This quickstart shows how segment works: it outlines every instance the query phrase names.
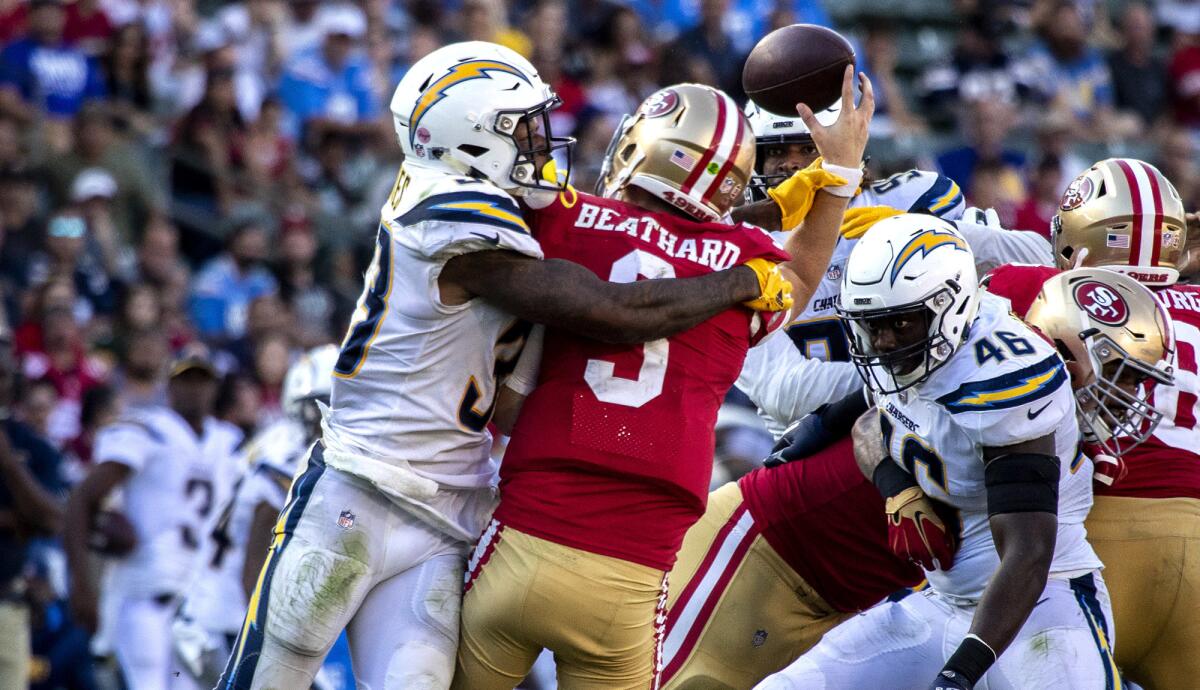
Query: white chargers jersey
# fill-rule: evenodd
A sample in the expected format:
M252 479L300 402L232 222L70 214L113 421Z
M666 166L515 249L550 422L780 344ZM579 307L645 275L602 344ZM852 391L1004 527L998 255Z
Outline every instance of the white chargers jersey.
M375 257L366 276L365 287L335 367L325 437L329 465L364 477L386 488L396 468L410 469L425 479L450 487L471 488L486 486L493 480L496 467L490 457L491 437L486 428L495 403L498 376L514 364L530 326L477 297L456 307L441 302L437 279L447 260L470 252L503 249L542 259L540 245L531 237L514 199L488 182L402 167L393 192L383 207Z
M137 534L137 545L131 554L114 562L106 592L117 596L150 597L179 593L190 580L200 555L206 525L230 492L237 475L236 449L243 436L237 427L210 417L206 421L199 437L188 423L168 406L138 407L98 433L94 453L97 462L115 462L129 467L134 473L122 488L123 509Z
M205 536L206 542L199 560L199 570L181 610L181 615L210 633L235 634L240 630L247 606L242 580L248 537L256 508L264 503L277 513L282 509L293 476L309 446L303 425L285 417L272 423L254 436L242 451L243 466L247 469Z
M1092 467L1078 452L1079 433L1075 413L1075 402L1064 363L1052 347L1008 311L1008 301L982 292L979 312L966 341L926 381L903 392L878 396L885 444L892 459L912 474L926 493L960 510L961 544L952 569L926 571L930 586L942 595L966 601L978 600L1000 561L989 527L982 448L1008 446L1053 433L1061 470L1059 486L1057 540L1050 575L1075 576L1102 566L1085 537L1084 521L1092 504Z
M1035 233L1014 232L960 219L966 206L961 191L954 181L935 172L910 170L867 185L849 203L849 207L888 206L904 211L927 213L952 221L968 241L979 265L993 266L1012 261L1051 264L1052 256L1049 244ZM800 364L791 358L780 360L781 348L767 346L750 349L737 385L758 407L769 429L777 436L795 419L861 385L852 366L821 369L819 384L796 387L788 384L796 379L814 376L817 368ZM835 246L827 272L808 303L784 329L804 358L830 362L849 362L848 342L835 310L839 300L842 272L858 237L841 236ZM787 233L772 233L780 244L786 241ZM804 366L804 370L788 374L780 369Z

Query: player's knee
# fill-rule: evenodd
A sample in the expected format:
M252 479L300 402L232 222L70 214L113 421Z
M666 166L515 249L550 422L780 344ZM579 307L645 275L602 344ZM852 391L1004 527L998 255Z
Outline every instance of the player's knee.
M424 641L411 641L403 644L392 657L388 665L385 686L376 690L435 690L448 687L454 674L455 654L453 645L437 644L432 645Z
M322 656L328 651L354 611L365 587L369 569L365 558L355 558L300 540L293 540L283 552L270 584L266 636L289 651L302 656Z

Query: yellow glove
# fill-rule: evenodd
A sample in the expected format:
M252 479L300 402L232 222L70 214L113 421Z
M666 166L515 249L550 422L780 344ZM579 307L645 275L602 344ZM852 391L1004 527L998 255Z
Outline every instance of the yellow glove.
M806 168L793 174L786 180L774 188L766 190L768 194L780 208L783 230L792 230L802 222L811 208L817 190L827 186L834 187L848 184L847 180L822 168L822 158L818 157Z
M849 239L855 239L861 236L874 224L884 219L904 213L894 208L885 206L871 206L847 209L844 213L841 229L841 235Z
M756 258L748 261L743 265L754 270L758 278L760 289L760 297L743 303L747 307L756 311L765 312L775 312L786 311L793 306L792 285L783 275L778 264L761 258Z

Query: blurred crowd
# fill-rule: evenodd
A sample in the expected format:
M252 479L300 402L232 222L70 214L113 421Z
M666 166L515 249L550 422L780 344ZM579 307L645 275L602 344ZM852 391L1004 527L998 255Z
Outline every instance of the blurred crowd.
M869 153L876 178L913 166L938 170L960 182L971 205L996 208L1006 226L1045 232L1064 186L1092 161L1110 155L1137 155L1156 163L1177 186L1189 210L1200 206L1200 173L1193 150L1200 135L1200 1L1164 0L1150 4L1100 0L968 0L897 3L873 0L358 0L348 3L306 0L0 0L0 301L13 358L3 397L12 421L41 441L35 475L56 496L87 472L94 432L131 403L162 397L161 388L141 383L187 346L208 347L225 375L217 414L249 433L279 416L280 385L290 361L305 348L340 339L361 287L380 204L393 183L400 158L389 110L391 90L408 65L441 45L466 38L499 42L530 58L564 102L552 120L555 133L576 136L574 182L590 189L616 122L661 85L685 80L713 84L741 100L741 64L759 36L795 21L831 25L850 36L881 100ZM0 461L0 558L23 559L0 574L26 583L16 590L0 581L0 597L41 597L34 638L70 627L50 604L62 596L51 523L30 531L11 524L13 476ZM719 428L725 479L758 461L770 444L747 411L730 408ZM168 336L170 348L146 347L146 333ZM52 666L44 657L33 678L45 682Z

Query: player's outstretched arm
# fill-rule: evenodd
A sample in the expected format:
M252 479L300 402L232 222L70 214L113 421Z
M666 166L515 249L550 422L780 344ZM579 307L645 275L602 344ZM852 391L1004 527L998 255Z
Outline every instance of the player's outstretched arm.
M519 317L535 323L552 325L583 336L610 343L640 343L670 336L694 326L730 307L759 298L762 293L758 272L744 265L694 278L644 280L631 283L614 283L602 280L586 268L565 260L538 260L514 252L491 250L474 252L455 257L447 262L439 279L445 301L447 284L461 288L471 295L478 296Z
M943 674L948 671L967 678L969 688L981 677L1013 640L1043 593L1054 554L1057 531L1057 492L1060 470L1052 434L1011 446L984 449L985 472L990 526L1001 563L985 590L975 613L968 636L946 663Z
M785 265L796 274L798 281L794 286L794 296L798 304L806 304L824 277L842 226L843 215L862 178L858 171L858 179L847 185L853 189L823 188L818 192L801 226L788 237L785 248L792 257ZM858 105L854 106L853 69L847 66L842 85L842 103L846 104L833 124L827 127L822 125L806 105L798 104L796 110L809 129L823 160L823 167L835 166L846 170L840 172L835 168L830 171L844 176L861 169L875 104L871 82L864 73L859 74L862 96Z

